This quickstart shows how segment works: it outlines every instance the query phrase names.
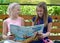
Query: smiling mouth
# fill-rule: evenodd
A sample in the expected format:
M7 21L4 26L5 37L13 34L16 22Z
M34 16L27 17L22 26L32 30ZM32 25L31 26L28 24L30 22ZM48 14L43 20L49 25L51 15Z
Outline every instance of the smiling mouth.
M37 15L41 15L43 14L39 14Z

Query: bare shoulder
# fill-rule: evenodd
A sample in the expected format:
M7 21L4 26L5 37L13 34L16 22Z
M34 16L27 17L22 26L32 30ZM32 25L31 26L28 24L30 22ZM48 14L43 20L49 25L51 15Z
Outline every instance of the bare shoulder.
M24 18L20 17L19 18L20 20L24 20Z
M7 22L9 18L8 18L4 20L3 23L7 23Z

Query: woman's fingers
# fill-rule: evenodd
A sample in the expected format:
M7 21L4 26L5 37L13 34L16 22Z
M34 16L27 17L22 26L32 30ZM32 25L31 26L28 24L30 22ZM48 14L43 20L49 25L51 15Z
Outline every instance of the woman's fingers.
M13 40L14 39L14 35L10 35L9 34L8 39Z

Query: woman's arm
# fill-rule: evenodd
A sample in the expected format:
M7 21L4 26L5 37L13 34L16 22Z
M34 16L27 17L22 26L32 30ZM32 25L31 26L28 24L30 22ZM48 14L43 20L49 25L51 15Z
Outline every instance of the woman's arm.
M22 18L21 20L22 24L20 25L24 26L24 19Z
M8 28L7 27L7 22L5 20L3 23L3 34L2 35L3 39L6 39L7 37Z
M46 34L43 34L43 37L48 37L50 34L52 27L52 22L48 23L48 29Z
M8 26L7 26L7 22L6 21L3 22L3 34L2 34L3 39L10 39L10 40L13 40L14 39L14 35L13 34L8 33ZM8 35L9 34L9 35Z
M46 36L49 36L52 28L52 22L50 23L48 23L48 29L46 34L48 35Z
M43 38L48 37L50 34L52 27L52 22L51 22L49 23L48 24L48 28L47 33L43 34L42 35ZM32 22L32 26L34 26L34 22ZM35 33L36 35L36 32Z

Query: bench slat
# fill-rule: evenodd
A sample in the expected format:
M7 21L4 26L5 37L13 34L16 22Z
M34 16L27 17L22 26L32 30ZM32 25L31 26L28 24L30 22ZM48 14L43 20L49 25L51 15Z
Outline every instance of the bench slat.
M60 36L50 36L48 37L52 40L60 40Z
M53 21L52 26L56 26L60 27L60 23L58 22L54 22ZM25 26L31 26L32 24L32 22L25 22ZM4 25L3 24L3 22L0 22L0 26Z
M36 15L18 15L24 18L25 19L31 19ZM53 20L54 19L60 20L60 16L51 16ZM0 15L0 19L4 19L8 17L8 15Z
M33 15L34 16L22 15L18 15L21 17L25 19L31 19L35 16ZM0 19L3 19L8 18L8 15L0 15Z
M60 20L60 16L54 16L56 15L50 17L53 19L55 19Z
M3 29L1 28L0 28L0 29L1 34Z
M56 28L58 29L53 29L52 28L51 33L60 33L60 28Z
M56 26L60 27L60 22L54 22L53 21L52 26Z
M3 24L3 22L0 22L0 26L4 25Z

